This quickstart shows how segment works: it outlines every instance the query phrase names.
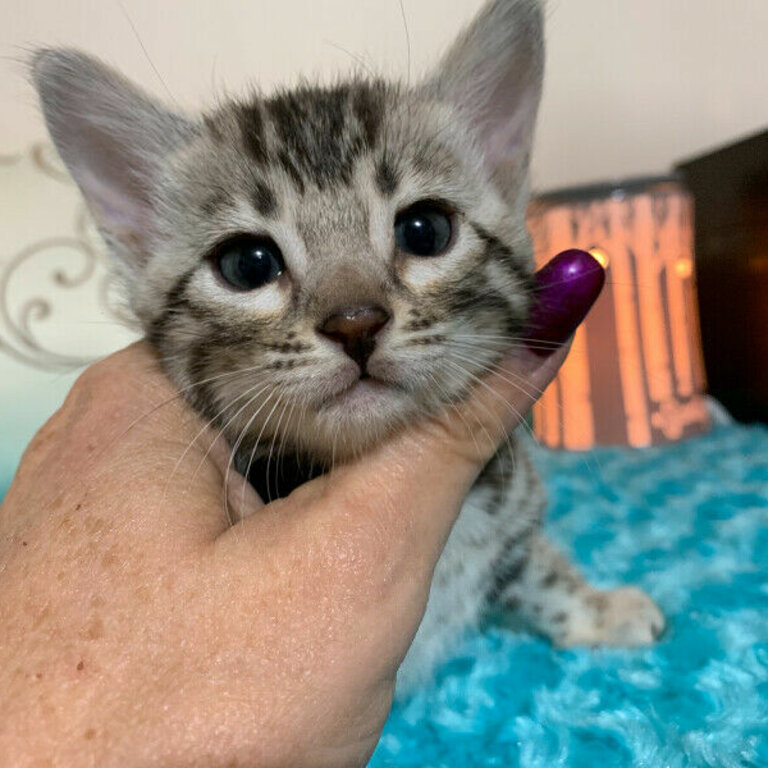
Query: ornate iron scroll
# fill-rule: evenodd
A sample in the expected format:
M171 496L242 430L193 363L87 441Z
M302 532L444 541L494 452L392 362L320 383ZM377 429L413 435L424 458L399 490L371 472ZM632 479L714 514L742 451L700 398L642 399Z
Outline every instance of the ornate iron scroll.
M39 323L55 320L57 309L49 293L56 289L92 289L96 292L98 304L112 317L121 322L126 322L125 310L121 310L106 268L106 260L100 239L85 205L82 201L78 206L72 235L45 237L26 246L6 259L0 256L0 351L19 362L42 370L53 371L68 370L90 364L93 359L68 354L64 351L47 348L36 333ZM15 304L11 300L12 281L19 271L32 262L44 265L47 254L63 248L72 253L71 265L53 267L47 272L45 282L38 289L41 294ZM73 183L50 145L37 143L31 148L29 156L36 169L49 178L71 187ZM1 155L0 166L16 165L24 155Z

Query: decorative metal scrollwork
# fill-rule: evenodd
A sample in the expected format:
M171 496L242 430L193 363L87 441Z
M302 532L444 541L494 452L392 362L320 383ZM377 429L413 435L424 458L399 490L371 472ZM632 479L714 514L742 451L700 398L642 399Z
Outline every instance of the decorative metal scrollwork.
M19 153L20 154L0 154L0 166L4 166L13 165L21 160L23 155Z
M79 203L72 235L47 237L31 243L17 252L8 260L0 260L0 350L18 362L44 370L69 370L90 364L94 359L49 348L40 339L36 331L41 322L54 320L57 309L49 294L57 289L81 289L94 291L98 304L113 318L121 322L126 322L126 315L116 299L99 236L84 204ZM56 261L60 262L62 249L73 256L63 267L59 264L45 271L45 282L38 290L44 293L23 301L12 301L12 283L21 270L32 263L39 265L45 264L46 257L57 251ZM47 177L69 186L73 184L50 145L35 145L29 155L35 167ZM7 165L17 162L22 156L0 156L0 164Z

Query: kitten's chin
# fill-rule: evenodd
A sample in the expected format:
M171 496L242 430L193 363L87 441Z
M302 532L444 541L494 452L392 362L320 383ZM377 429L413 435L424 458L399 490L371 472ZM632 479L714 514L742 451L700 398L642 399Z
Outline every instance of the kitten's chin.
M397 390L392 386L379 380L371 378L357 379L353 384L326 401L320 406L320 411L339 409L344 412L351 408L360 409L364 412L383 407Z
M368 378L358 380L344 390L325 400L317 407L313 416L312 442L318 441L314 448L330 454L336 459L342 459L360 454L382 440L415 414L415 407L412 395L395 386L376 379Z

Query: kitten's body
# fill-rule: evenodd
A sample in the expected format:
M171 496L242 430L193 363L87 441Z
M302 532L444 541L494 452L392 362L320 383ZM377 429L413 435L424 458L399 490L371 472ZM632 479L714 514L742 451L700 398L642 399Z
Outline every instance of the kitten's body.
M35 62L35 76L51 133L84 194L122 270L132 306L170 374L192 403L229 440L238 467L267 498L363 451L406 422L428 415L462 398L525 329L531 300L532 256L524 221L528 159L542 70L541 13L536 0L491 1L425 84L409 89L361 78L329 88L303 87L271 97L230 102L201 120L169 112L106 68L76 52L42 52ZM521 448L510 441L487 467L468 497L437 568L426 616L400 675L402 691L425 677L494 600L516 609L529 623L561 644L588 643L633 644L651 642L664 624L656 606L636 589L597 593L538 535L545 499L533 467ZM254 277L242 264L267 242L273 276L242 291L237 280ZM422 254L418 232L449 226L450 238L439 252Z

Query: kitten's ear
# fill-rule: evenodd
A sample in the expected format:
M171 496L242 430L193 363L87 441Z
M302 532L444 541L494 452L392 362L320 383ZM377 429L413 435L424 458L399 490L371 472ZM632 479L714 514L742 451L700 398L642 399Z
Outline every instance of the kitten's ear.
M510 202L516 202L519 196L527 193L527 174L536 115L540 98L544 64L543 14L540 0L491 0L452 46L424 86L429 96L451 103L461 111L474 129L489 170Z
M160 173L167 155L192 131L193 123L163 107L113 70L95 59L77 51L66 49L49 49L36 52L31 63L32 78L39 94L47 126L61 157L81 189L98 224L107 234L130 249L134 257L145 260L149 254L143 249L152 227L151 195L152 182Z

